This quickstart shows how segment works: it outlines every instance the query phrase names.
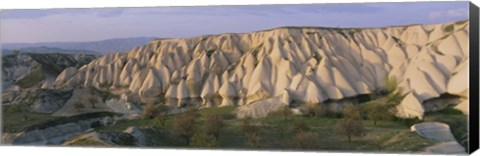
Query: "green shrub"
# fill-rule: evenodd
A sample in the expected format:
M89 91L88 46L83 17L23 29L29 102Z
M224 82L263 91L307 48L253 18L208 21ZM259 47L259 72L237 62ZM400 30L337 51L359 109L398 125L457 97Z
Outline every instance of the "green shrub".
M305 114L312 117L321 117L327 114L327 111L324 105L321 104L317 105L312 105L308 104L305 109Z
M216 139L212 136L202 132L198 132L193 135L191 139L191 146L198 147L205 147L210 148L219 147L219 143L217 139Z
M186 113L178 116L175 118L174 123L172 130L174 134L175 135L183 139L188 147L190 144L191 139L194 134L195 130L195 123L198 117L194 114L196 113L192 111L190 111Z
M424 121L420 119L417 117L412 119L408 119L396 117L394 117L393 120L394 121L398 123L400 123L406 126L412 126L412 125L424 122Z
M448 108L443 109L437 112L444 114L460 115L464 114L463 113L462 111L455 109L451 107L446 107Z
M259 129L251 122L253 122L252 119L248 118L244 118L241 122L241 126L244 136L246 144L254 148L258 148L261 146L262 140L261 134Z
M159 112L155 109L153 104L151 103L147 103L143 108L142 114L141 115L142 119L151 119L155 117Z
M318 137L315 133L309 132L300 131L295 134L294 141L293 139L295 148L304 149L313 149L318 148L319 143L318 138Z
M288 121L288 117L289 117L293 114L291 110L288 106L284 106L286 107L282 107L279 111L286 122L287 119Z
M454 29L454 25L452 24L449 25L444 28L444 31L448 33L453 31Z
M469 21L467 20L459 20L461 21L456 21L455 24L460 25L465 23Z
M341 134L347 136L348 140L348 142L351 142L351 137L356 136L356 137L360 137L365 135L365 130L361 121L357 119L349 117L346 117L341 120L336 124L335 129L334 129L336 133Z
M355 106L351 105L349 105L343 108L343 117L346 118L351 118L357 120L361 120L362 118L360 110Z
M89 92L93 95L94 94L99 95L102 99L103 103L104 102L111 99L119 98L119 96L111 93L107 91L103 91L96 88L92 87Z
M302 119L297 119L293 122L292 131L296 133L301 132L308 132L310 130L310 126Z
M224 121L223 123L223 118L222 116L218 114L216 114L208 116L205 125L205 130L206 134L213 136L218 142L220 134L220 133L223 128L225 125Z
M383 120L385 120L391 117L391 115L389 111L387 106L380 103L374 103L366 107L367 110L366 111L368 115L369 120L371 120L374 126L376 125L378 121Z
M393 77L387 77L389 76L385 77L384 83L384 87L388 93L391 93L395 91L398 87L398 83L396 77L392 76Z
M336 133L341 134L347 136L348 140L348 142L351 142L351 137L355 136L358 137L364 136L366 132L362 123L362 118L359 110L355 106L351 105L344 107L343 111L344 117L339 121L337 123L334 129Z

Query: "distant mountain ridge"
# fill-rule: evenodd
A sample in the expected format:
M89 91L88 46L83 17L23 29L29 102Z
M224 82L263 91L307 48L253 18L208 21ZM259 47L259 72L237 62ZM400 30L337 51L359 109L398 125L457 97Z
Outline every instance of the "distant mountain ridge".
M54 42L32 43L13 43L3 44L1 48L10 50L17 49L35 47L48 47L65 49L93 51L103 53L113 53L127 51L139 46L143 45L154 39L154 37L137 37L135 38L121 38L102 40L98 41L80 42Z
M60 48L50 47L40 46L42 47L32 47L16 49L12 50L8 49L2 49L2 54L5 55L10 55L15 53L16 52L23 54L82 54L95 55L99 55L100 53L98 52L86 50L64 49Z

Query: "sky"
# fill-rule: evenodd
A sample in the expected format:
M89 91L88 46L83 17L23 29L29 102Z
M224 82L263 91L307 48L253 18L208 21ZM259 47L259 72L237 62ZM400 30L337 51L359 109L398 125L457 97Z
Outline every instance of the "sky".
M62 9L24 10L0 10L0 41L4 43L67 42L92 41L116 38L141 37L176 38L186 38L209 34L232 33L241 33L287 26L353 27L380 27L396 25L419 24L442 23L459 20L468 19L468 2L419 2L387 3L357 3L335 4L312 4L278 5L222 6L174 7L121 8Z

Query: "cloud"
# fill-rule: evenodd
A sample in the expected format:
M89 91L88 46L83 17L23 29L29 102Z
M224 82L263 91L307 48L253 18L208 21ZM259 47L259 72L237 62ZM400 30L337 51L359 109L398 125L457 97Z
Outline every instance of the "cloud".
M435 11L430 13L428 17L430 21L431 20L432 21L445 18L468 18L469 12L467 8L457 8L459 9L454 9L443 11Z
M451 10L447 11L446 16L449 17L468 17L469 12L468 9L464 8L458 8L460 9Z

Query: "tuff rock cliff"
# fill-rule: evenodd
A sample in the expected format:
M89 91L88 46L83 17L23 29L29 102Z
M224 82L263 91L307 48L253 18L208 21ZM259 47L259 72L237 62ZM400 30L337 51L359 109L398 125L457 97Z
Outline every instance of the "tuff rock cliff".
M294 103L320 104L329 101L335 101L384 90L386 79L395 80L401 90L407 96L400 105L397 114L403 117L423 117L424 109L423 102L445 94L458 95L468 102L468 62L469 24L467 20L441 24L415 25L356 29L293 27L286 27L241 34L231 34L209 35L191 38L175 39L156 39L143 46L134 49L128 52L104 55L79 68L70 67L65 69L48 88L67 88L92 87L118 94L125 94L130 101L153 102L163 102L172 106L198 105L204 107L235 105L250 105L259 101L275 98L279 105Z

